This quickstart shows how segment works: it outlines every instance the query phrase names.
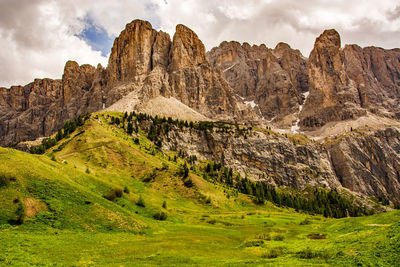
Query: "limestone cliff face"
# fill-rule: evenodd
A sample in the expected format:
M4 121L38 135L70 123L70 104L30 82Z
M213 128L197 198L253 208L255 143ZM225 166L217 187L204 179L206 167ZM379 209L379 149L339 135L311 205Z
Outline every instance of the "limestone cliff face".
M360 196L368 198L372 196L377 198L384 197L396 203L400 201L400 137L400 132L393 128L374 132L360 133L351 133L335 140L330 140L325 144L311 143L303 144L295 144L290 140L279 134L266 135L263 133L254 131L245 138L231 133L192 131L172 130L168 135L168 140L164 140L163 149L171 149L176 151L183 150L189 155L195 155L199 158L220 162L238 172L249 175L252 179L263 180L273 184L289 186L293 188L301 189L308 185L332 188L345 188Z
M195 33L184 25L177 25L172 42L168 34L155 31L148 22L137 20L129 24L114 43L107 70L107 89L112 99L119 99L131 92L135 92L140 100L138 106L143 105L150 99L160 95L166 97L174 97L195 110L206 116L216 119L232 120L236 117L240 121L246 114L251 112L245 107L240 105L236 99L230 87L218 72L206 61L204 45Z
M66 120L72 120L78 115L99 110L102 106L101 88L104 84L104 70L100 65L97 69L89 65L85 65L79 66L76 62L68 61L65 66L64 73L62 80L42 79L37 79L32 83L25 86L14 86L9 89L5 88L0 88L0 144L4 145L14 143L23 140L28 140L36 138L40 136L49 136L62 126Z
M363 134L353 134L330 144L327 148L331 156L332 166L340 183L345 187L353 191L366 195L378 197L384 196L396 202L400 201L400 158L399 154L400 148L400 134L398 130L391 128L387 128L367 135Z
M183 25L180 24L176 26L176 31L174 35L173 40L171 52L171 62L169 67L171 71L176 71L185 68L191 68L207 62L205 54L205 48L203 44L196 34L190 29Z
M240 108L232 89L223 78L220 73L211 66L206 59L206 54L204 45L198 38L196 34L188 28L182 25L178 25L172 43L170 55L171 61L169 67L169 78L172 96L178 99L183 103L209 117L227 120L232 120L234 116L238 121L244 118L240 112Z
M246 101L254 101L258 106L255 107L256 111L263 117L269 120L273 118L277 121L286 116L297 112L302 101L302 94L308 90L307 61L298 50L291 49L289 45L280 42L275 49L270 49L263 45L257 46L255 45L251 46L247 43L241 44L233 41L231 42L223 42L218 46L207 53L207 57L210 63L221 71L224 77L234 90L234 92Z
M349 79L346 69L345 64L346 63L344 54L341 48L341 43L339 34L334 30L326 30L317 38L313 49L310 54L308 69L310 95L305 104L304 109L301 115L302 121L302 125L305 128L319 127L331 121L337 121L349 119L354 119L367 113L359 107L361 103L358 91L353 81Z
M359 93L361 107L379 115L389 116L393 118L400 119L400 111L399 107L400 101L400 49L387 50L375 47L370 47L362 48L356 45L346 45L343 50L346 61L346 71L350 79L353 80Z
M52 105L60 99L62 95L62 83L60 80L42 79L36 79L35 81L25 86L14 86L9 89L3 88L0 89L0 144L7 144L40 135L50 134L50 129L53 123L51 120L46 119L46 115Z
M170 42L170 38L168 34L154 30L149 22L140 20L136 20L126 25L126 27L115 40L111 52L107 69L107 83L111 86L117 83L130 82L142 82L151 71L159 64L163 65L165 68L168 64L168 57Z
M308 69L310 95L301 115L303 129L315 129L329 122L355 119L370 112L392 118L400 118L400 111L399 107L400 101L400 49L386 50L381 48L369 47L363 49L356 45L347 45L342 50L339 35L335 30L327 30L317 39L310 55Z

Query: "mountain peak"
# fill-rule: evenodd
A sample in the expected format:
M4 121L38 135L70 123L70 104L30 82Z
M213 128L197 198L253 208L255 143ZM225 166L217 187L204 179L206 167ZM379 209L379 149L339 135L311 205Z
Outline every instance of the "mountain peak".
M176 27L176 31L173 38L172 49L171 48L172 55L171 64L170 68L173 70L176 70L180 68L185 68L195 66L199 64L207 62L206 57L205 46L198 37L196 33L189 28L179 23Z
M323 47L332 46L338 48L342 47L341 46L341 39L339 33L334 29L330 29L326 30L317 38L315 42L315 46L325 46Z
M127 24L125 29L127 29L137 27L145 27L151 29L153 28L150 22L148 21L137 19L136 19L131 22Z

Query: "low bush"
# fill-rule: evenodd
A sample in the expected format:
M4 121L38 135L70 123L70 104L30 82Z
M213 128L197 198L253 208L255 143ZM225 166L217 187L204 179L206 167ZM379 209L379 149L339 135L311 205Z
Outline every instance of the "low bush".
M144 207L146 206L145 203L144 199L143 199L141 195L136 203L137 206Z
M250 240L252 241L247 241L242 245L245 247L259 247L263 245L264 243L264 241L262 240Z
M27 216L26 209L26 208L23 202L21 201L19 201L19 205L16 211L16 215L17 217L16 222L21 225L22 224L25 222Z
M308 218L305 219L298 224L302 225L308 225L312 223L312 221Z
M297 253L298 257L304 259L311 259L317 257L316 253L310 248L306 248L298 252Z
M122 197L123 193L122 189L118 188L113 188L115 189L111 189L107 194L103 195L104 198L108 200L113 201L117 198L118 198Z
M168 216L167 213L164 212L164 211L161 211L157 212L154 216L153 215L154 219L162 221L166 220Z
M188 188L190 188L194 186L194 184L192 180L193 179L188 178L187 179L182 182L184 182L184 186Z
M282 241L286 238L282 235L277 235L273 237L273 240L276 241Z
M146 174L142 180L144 182L148 183L154 181L157 176L157 170L158 169L154 168L151 173Z
M264 233L256 235L255 239L256 237L256 239L267 240L267 241L271 240L271 237L269 233Z
M210 219L212 220L208 220L207 223L211 224L215 224L216 222L216 220L214 219Z
M126 186L124 188L124 193L129 194L130 192L129 188Z
M282 255L283 253L283 248L281 247L274 247L269 249L263 253L261 255L262 258L276 258Z
M326 250L319 250L321 251L313 250L309 247L297 252L298 257L303 259L307 259L318 258L326 260L333 258L334 256L333 252Z
M16 178L10 175L4 174L0 174L0 188L3 187L5 187L9 185L12 181L16 181Z

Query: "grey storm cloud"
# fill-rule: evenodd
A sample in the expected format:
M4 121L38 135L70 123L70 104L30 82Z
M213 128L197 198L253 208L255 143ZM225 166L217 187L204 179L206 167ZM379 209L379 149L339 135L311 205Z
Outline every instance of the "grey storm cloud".
M61 78L64 65L67 60L76 60L80 64L88 63L94 65L98 63L107 65L107 58L80 37L83 30L87 28L85 17L90 17L91 22L105 30L109 36L118 36L126 24L135 19L149 20L156 29L166 31L172 36L178 23L182 23L194 30L209 50L223 41L233 40L253 44L265 44L270 48L282 41L299 50L307 57L313 46L315 39L326 28L336 28L342 36L342 44L355 43L361 46L380 46L386 48L399 47L400 31L400 6L397 0L376 1L372 0L355 1L341 0L247 0L222 0L218 1L184 0L62 0L53 1L43 0L0 0L0 86L8 87L13 84L25 84L37 77Z

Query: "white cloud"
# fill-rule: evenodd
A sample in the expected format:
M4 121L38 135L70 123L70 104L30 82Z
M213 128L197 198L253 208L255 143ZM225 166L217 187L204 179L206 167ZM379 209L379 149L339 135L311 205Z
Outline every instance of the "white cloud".
M25 84L37 77L61 78L65 61L72 59L81 64L88 63L94 65L98 63L106 64L107 60L99 51L95 51L84 41L75 36L84 29L84 18L89 16L94 23L106 30L108 34L118 36L128 22L138 18L149 20L155 28L167 31L172 37L176 25L180 23L192 28L209 49L226 40L233 40L258 44L264 43L269 47L273 47L280 41L287 42L294 48L300 49L304 55L308 56L316 37L326 28L336 28L341 34L343 43L357 43L363 46L374 45L389 48L397 46L400 35L400 6L397 0L387 0L383 1L367 0L361 2L344 0L304 0L300 1L292 0L222 0L218 1L186 0L66 0L0 0L0 86L9 86L13 84Z
M63 10L58 7L55 2L39 1L6 1L6 9L1 9L0 14L0 86L9 86L13 84L25 84L31 82L35 78L61 78L66 60L75 60L81 64L86 63L96 65L99 63L106 64L107 59L101 56L100 52L92 50L85 42L74 35L82 28L79 21L63 17Z

